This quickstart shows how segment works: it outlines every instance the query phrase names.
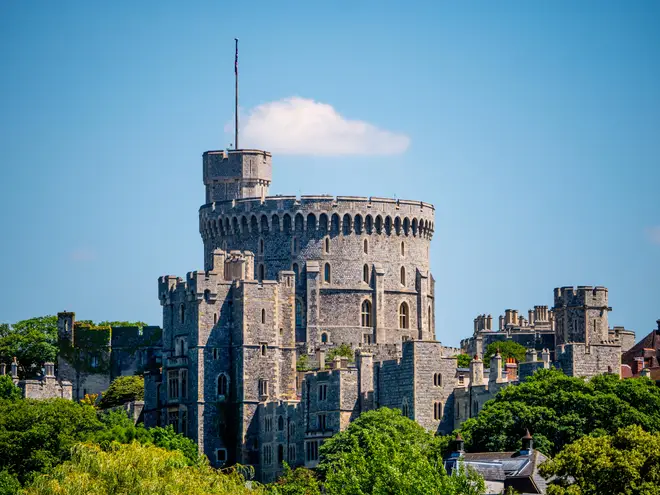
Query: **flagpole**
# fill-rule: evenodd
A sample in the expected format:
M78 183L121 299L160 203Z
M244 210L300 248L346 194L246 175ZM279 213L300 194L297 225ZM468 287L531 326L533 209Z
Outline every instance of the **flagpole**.
M235 150L239 150L239 140L238 136L239 130L238 100L238 38L235 38L235 141L234 139L235 146Z

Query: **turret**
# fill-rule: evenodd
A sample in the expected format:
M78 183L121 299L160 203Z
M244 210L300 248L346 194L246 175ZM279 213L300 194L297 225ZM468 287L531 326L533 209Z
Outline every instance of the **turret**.
M219 151L208 151L203 154L203 180L206 187L206 203L220 202L246 198L263 198L268 195L268 188L272 179L272 158L269 152L258 150L221 150Z

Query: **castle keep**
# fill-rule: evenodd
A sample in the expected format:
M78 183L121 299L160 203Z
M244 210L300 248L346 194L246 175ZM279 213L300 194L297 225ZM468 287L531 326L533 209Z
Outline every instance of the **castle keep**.
M145 372L145 425L168 425L194 439L216 467L237 462L254 466L259 480L270 481L282 472L283 464L316 466L322 441L344 428L362 412L382 406L396 408L431 431L449 432L474 413L500 388L543 367L558 366L573 374L619 373L621 339L612 337L607 322L607 289L586 287L556 289L554 308L536 307L528 322L509 312L500 330L527 334L528 362L503 364L497 355L488 371L477 356L468 370L457 369L456 349L445 347L435 340L434 280L430 272L429 248L434 229L434 207L428 203L383 198L312 196L267 196L272 174L271 154L258 150L209 151L203 154L203 176L207 202L199 209L199 227L204 245L204 269L188 273L185 279L167 275L158 280L158 294L163 309L162 368ZM492 332L492 318L484 315L475 321L475 355L483 352L483 334ZM343 344L350 346L355 356L328 358L328 351ZM303 370L302 362L313 363Z

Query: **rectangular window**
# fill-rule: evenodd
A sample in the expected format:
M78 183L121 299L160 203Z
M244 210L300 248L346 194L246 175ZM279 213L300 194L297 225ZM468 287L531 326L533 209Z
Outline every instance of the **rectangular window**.
M363 340L365 344L372 344L373 342L372 334L364 334L364 336Z
M319 440L313 440L306 443L306 460L309 462L317 461L319 457L318 451L319 447Z
M318 426L321 431L325 431L327 428L327 418L326 414L319 414L318 417Z
M270 445L266 445L263 450L263 454L264 462L265 465L270 465L272 462L272 449Z
M262 396L268 396L268 380L260 379L259 382L259 395Z
M221 464L225 464L227 460L227 450L223 448L221 449L217 449L216 452L216 459L217 463Z
M318 386L318 395L319 401L325 401L327 398L327 384L321 384L319 385Z
M179 399L179 380L178 371L174 370L168 372L168 399Z
M179 423L179 412L177 411L169 411L168 414L168 424L172 426L176 434L180 432Z
M187 399L188 377L188 370L186 369L181 369L180 372L180 386L181 396L183 399Z

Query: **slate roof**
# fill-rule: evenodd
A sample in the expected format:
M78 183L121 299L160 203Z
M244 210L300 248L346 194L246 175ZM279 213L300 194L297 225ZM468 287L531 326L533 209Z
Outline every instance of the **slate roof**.
M528 456L525 451L505 452L464 453L459 457L454 454L449 458L445 460L445 467L449 475L457 467L457 463L462 461L466 467L474 468L486 481L503 482L506 487L512 486L517 491L524 494L545 494L547 486L545 479L538 474L538 466L548 458L541 453L533 449Z

